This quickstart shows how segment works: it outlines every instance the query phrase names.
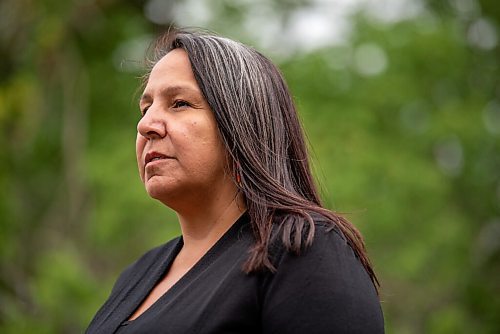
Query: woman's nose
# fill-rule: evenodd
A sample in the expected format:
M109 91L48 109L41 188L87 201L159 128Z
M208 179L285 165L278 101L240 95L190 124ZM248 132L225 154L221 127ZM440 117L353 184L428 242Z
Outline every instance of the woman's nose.
M163 138L166 134L166 126L165 121L161 118L159 114L150 107L146 114L142 117L138 123L137 127L137 131L144 137L148 139L159 138Z

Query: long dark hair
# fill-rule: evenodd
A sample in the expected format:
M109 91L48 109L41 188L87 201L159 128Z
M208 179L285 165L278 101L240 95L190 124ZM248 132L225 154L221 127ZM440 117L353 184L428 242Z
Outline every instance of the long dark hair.
M151 67L171 50L181 48L187 52L197 82L215 117L221 137L235 168L232 172L240 175L238 185L245 199L255 238L255 242L244 268L246 272L275 269L270 259L269 247L277 225L283 243L289 252L299 253L313 242L315 230L313 215L321 215L334 227L340 230L368 273L376 288L379 284L366 252L362 236L352 224L340 215L322 207L310 168L308 154L302 128L289 90L280 72L272 62L256 50L233 40L202 32L171 30L158 38L152 47Z

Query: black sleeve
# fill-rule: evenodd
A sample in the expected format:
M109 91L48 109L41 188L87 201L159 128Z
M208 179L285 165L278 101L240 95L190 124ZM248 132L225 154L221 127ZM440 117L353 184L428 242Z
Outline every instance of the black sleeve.
M326 227L317 225L313 245L299 256L284 252L278 263L277 271L269 282L264 295L262 317L263 333L306 333L310 334L333 333L368 333L373 334L384 333L384 322L379 300L374 287L366 271L338 231L334 230L327 232Z

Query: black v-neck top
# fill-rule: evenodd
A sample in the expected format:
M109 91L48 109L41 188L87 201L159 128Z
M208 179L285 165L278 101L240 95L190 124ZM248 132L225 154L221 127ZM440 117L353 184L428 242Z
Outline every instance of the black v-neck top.
M273 247L272 258L277 269L276 273L244 274L242 267L248 257L248 251L254 242L248 215L244 214L194 266L174 285L148 309L133 321L127 321L165 274L183 245L182 236L148 252L123 272L115 284L108 299L97 313L87 329L87 334L106 333L133 334L146 333L321 333L384 333L383 318L378 298L370 278L341 233L320 221L315 222L316 230L313 244L299 256L288 253L282 246Z

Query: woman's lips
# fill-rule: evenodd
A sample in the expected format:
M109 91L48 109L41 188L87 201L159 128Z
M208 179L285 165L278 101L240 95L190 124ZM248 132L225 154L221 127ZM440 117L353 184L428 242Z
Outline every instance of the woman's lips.
M151 163L167 159L168 159L172 158L160 152L153 151L146 154L144 161L145 162L145 166Z

